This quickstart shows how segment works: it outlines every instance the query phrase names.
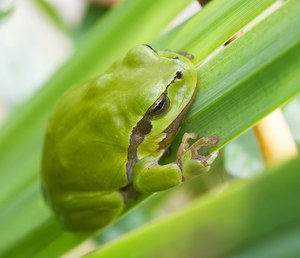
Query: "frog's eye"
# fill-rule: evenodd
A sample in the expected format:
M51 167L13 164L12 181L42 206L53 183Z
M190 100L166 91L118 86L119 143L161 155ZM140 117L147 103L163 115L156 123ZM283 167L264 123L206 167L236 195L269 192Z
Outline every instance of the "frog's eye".
M159 116L163 114L168 110L170 103L170 101L166 93L163 93L155 102L148 110L147 114L153 117L155 117Z
M180 71L177 71L175 77L177 79L182 79L183 75L184 74Z

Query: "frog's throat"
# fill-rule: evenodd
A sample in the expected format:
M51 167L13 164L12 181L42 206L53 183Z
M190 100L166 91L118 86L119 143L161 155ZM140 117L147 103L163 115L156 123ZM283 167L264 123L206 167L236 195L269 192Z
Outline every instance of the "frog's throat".
M137 151L138 147L143 141L146 135L150 133L152 128L151 119L150 115L145 114L145 115L137 124L133 129L130 138L129 146L127 152L127 158L126 171L128 180L131 184L133 175L133 170L134 166L138 160ZM171 124L163 131L167 135L159 144L159 149L164 149L164 150L168 149L170 145L176 136L178 132L183 121L184 117L194 98L196 90L195 90L192 97L185 107Z

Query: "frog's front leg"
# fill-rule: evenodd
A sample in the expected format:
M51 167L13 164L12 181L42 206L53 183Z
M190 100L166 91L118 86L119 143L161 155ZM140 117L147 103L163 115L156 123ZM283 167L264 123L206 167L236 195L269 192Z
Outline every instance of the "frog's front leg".
M192 134L186 133L178 150L176 162L165 165L160 165L157 163L157 159L151 157L147 157L137 162L134 167L133 174L133 184L135 189L141 192L154 192L164 190L180 184L183 181L193 177L197 176L203 172L209 170L211 164L217 156L217 152L210 155L203 156L198 153L200 148L206 146L210 147L216 144L218 140L217 136L204 137L199 139L190 146L188 142L191 139L196 139L196 135L191 133Z
M55 205L55 209L58 214L59 218L66 228L73 231L86 231L95 230L99 228L103 227L108 224L119 215L122 211L124 207L124 202L123 197L121 193L117 191L109 192L104 192L100 191L98 192L84 192L70 193L61 198L63 200Z
M173 163L165 165L158 165L157 160L152 157L146 157L135 164L133 172L133 184L135 189L140 192L155 192L165 190L181 183L182 181L182 174L180 169L176 163Z

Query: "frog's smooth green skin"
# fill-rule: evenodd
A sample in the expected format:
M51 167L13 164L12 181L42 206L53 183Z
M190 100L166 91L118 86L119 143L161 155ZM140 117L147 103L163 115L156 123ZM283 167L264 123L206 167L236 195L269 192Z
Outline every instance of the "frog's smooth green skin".
M52 207L66 228L73 230L94 230L105 226L119 215L125 209L130 200L140 193L160 191L178 185L184 180L198 174L209 166L212 156L200 156L197 151L202 145L210 145L216 143L216 137L209 137L204 140L199 140L190 147L187 142L188 138L195 138L195 134L186 134L177 154L177 160L173 163L161 166L158 161L175 137L195 93L197 76L194 66L185 56L169 51L157 51L146 45L135 47L128 52L124 59L115 63L100 76L79 86L72 89L62 97L48 123L44 146L42 165L42 187L47 201Z

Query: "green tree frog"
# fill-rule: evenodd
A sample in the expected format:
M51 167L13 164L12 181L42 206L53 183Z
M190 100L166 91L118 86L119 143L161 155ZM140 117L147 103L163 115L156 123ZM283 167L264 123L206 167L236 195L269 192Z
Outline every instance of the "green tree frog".
M169 147L176 135L195 94L197 77L197 73L191 61L182 54L169 51L157 51L147 45L140 45L131 49L122 60L116 62L101 75L79 86L73 88L62 97L49 120L45 138L42 163L42 187L47 202L53 209L67 229L77 231L98 229L105 226L121 214L126 208L131 200L143 193L149 193L164 190L180 184L185 180L195 176L208 169L215 155L201 156L198 152L200 147L214 145L217 141L217 136L205 137L197 140L195 133L185 134L177 153L176 162L160 166L159 160ZM191 146L187 141L191 138L196 140Z

